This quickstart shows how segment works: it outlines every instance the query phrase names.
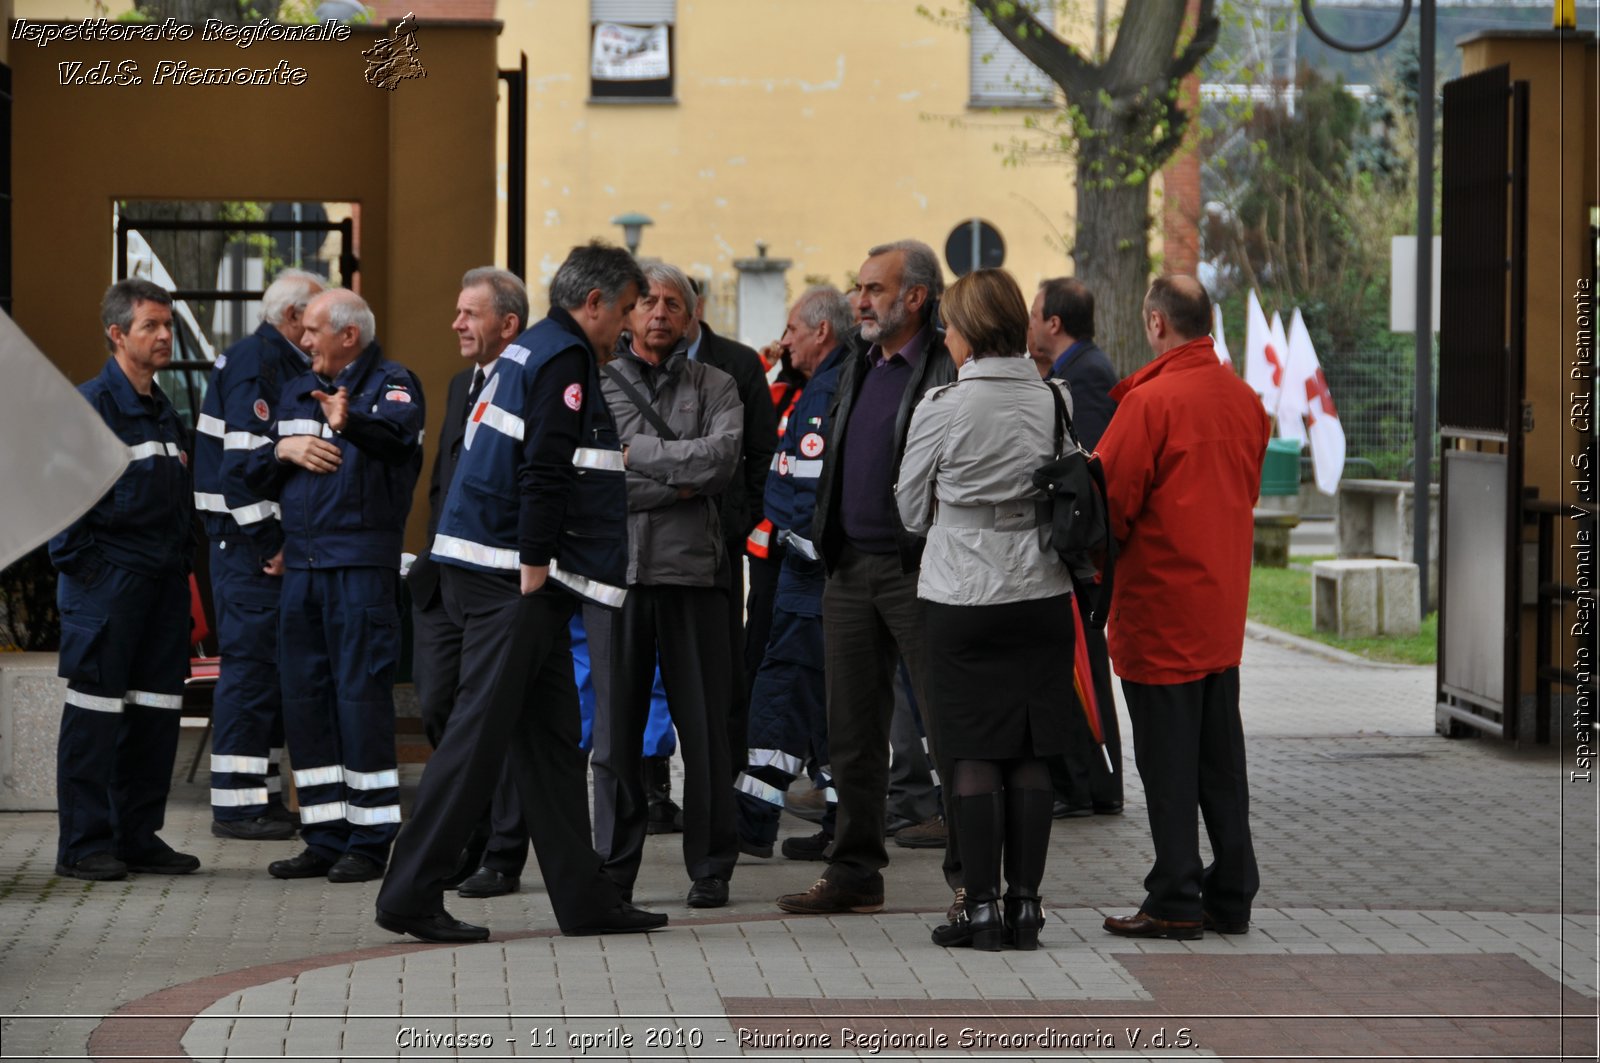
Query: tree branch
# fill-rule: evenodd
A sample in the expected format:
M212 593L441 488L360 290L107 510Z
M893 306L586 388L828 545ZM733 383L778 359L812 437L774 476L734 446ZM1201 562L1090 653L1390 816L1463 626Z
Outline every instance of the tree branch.
M1211 51L1217 42L1220 30L1220 21L1215 14L1214 0L1201 0L1201 5L1195 35L1168 68L1168 74L1175 82L1193 71L1204 56Z
M973 4L1018 51L1060 86L1070 101L1081 106L1095 88L1094 79L1096 68L1040 21L1018 0L972 0Z

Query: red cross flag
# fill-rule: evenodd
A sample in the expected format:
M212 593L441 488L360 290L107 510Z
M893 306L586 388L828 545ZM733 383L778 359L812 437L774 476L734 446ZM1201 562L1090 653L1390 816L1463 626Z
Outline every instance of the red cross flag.
M5 568L88 511L113 486L129 462L129 452L86 401L4 312L0 312L0 375L7 383L0 391L0 418L6 460L0 463L0 496L11 501L0 520L0 569Z
M1346 451L1346 438L1327 381L1298 308L1294 313L1289 334L1289 370L1292 386L1286 380L1285 395L1292 389L1299 398L1297 418L1303 416L1310 445L1316 483L1321 493L1336 495L1343 469Z
M1276 409L1279 438L1294 439L1303 446L1307 440L1302 419L1304 411L1304 398L1299 389L1300 371L1294 364L1293 356L1280 314L1274 310L1271 322L1271 337L1270 348L1280 357L1282 366L1278 374L1280 386ZM1298 319L1299 313L1297 308L1292 315Z
M1276 412L1286 350L1276 346L1272 333L1256 292L1252 288L1247 301L1246 369L1245 380L1262 397L1265 408L1269 414Z
M1225 340L1223 316L1220 305L1213 302L1213 313L1214 325L1213 329L1214 347L1221 363L1232 368L1232 359Z

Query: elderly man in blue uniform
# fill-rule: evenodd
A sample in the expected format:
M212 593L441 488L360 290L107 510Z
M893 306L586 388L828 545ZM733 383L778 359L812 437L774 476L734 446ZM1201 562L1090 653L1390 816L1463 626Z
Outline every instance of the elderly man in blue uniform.
M278 769L283 743L282 703L278 669L277 632L284 535L276 503L259 495L243 482L248 453L265 442L284 384L306 372L310 361L299 348L306 305L325 285L317 275L286 269L268 286L262 297L262 323L253 333L230 346L216 362L198 421L195 448L195 506L203 515L210 543L209 564L220 664L212 711L211 796L214 836L247 840L281 840L293 837L295 826L283 803Z
M844 337L852 323L847 299L831 287L815 287L802 294L790 312L781 343L790 365L808 380L787 419L785 432L768 473L764 508L774 527L773 538L784 547L767 649L757 671L752 693L747 764L735 781L741 850L752 855L771 856L787 789L802 770L809 750L822 766L828 764L821 608L825 572L811 536L817 484L826 445L827 418L845 351ZM835 806L830 802L821 823L823 836L832 840Z
M313 298L305 311L302 345L311 355L311 370L283 387L272 440L252 451L246 479L256 491L279 500L285 532L283 586L279 630L285 722L306 847L298 856L270 863L268 873L282 879L324 877L335 883L367 881L381 876L400 818L392 688L401 649L397 602L402 533L420 468L424 407L419 383L405 367L385 359L376 341L374 315L359 294L334 288Z
M550 283L550 313L507 347L472 411L457 468L430 551L439 566L442 602L464 634L456 706L425 772L377 900L376 922L386 929L434 943L487 940L489 929L456 920L443 907L443 891L459 860L461 842L489 802L508 754L540 872L560 929L570 935L647 931L665 926L667 917L636 908L621 897L592 846L568 622L580 600L617 608L626 594L627 501L620 442L600 390L596 352L611 349L644 284L638 265L625 250L594 243L573 249Z
M109 493L48 544L51 560L62 574L57 588L61 622L60 674L68 680L58 748L57 783L60 822L56 874L87 880L117 880L129 873L187 874L200 867L197 857L175 851L159 837L176 751L188 654L192 508L186 432L154 376L172 361L171 294L153 283L132 278L113 285L102 301L101 316L111 356L101 373L78 390L128 448L130 463Z
M1074 401L1073 424L1082 446L1093 452L1118 406L1110 393L1120 380L1109 356L1093 342L1095 327L1094 293L1078 279L1062 277L1043 281L1032 303L1028 331L1028 349L1042 375L1067 381ZM1120 733L1111 682L1111 671L1104 630L1085 622L1084 639L1099 708L1107 758L1115 770L1108 770L1080 708L1074 706L1069 715L1068 752L1051 760L1052 783L1056 793L1054 812L1057 818L1120 814L1123 808Z

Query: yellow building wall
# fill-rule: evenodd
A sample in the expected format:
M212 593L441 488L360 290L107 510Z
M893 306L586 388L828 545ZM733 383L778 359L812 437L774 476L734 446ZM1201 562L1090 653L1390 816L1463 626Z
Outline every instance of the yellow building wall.
M735 259L755 257L757 240L768 244L768 256L793 260L787 279L792 296L814 275L845 286L872 244L905 237L923 239L941 254L952 228L977 216L996 226L1006 243L1005 265L1028 291L1038 280L1067 273L1074 196L1070 166L1060 163L1007 167L998 149L1019 131L1024 111L969 110L969 39L966 32L919 17L915 0L678 0L675 38L676 104L589 103L589 4L583 0L511 0L501 3L500 65L514 68L522 51L529 60L528 279L536 297L572 245L595 236L622 241L612 216L638 210L656 222L645 230L639 254L666 260L713 282L713 315L731 312ZM1066 31L1092 40L1092 29L1078 20Z

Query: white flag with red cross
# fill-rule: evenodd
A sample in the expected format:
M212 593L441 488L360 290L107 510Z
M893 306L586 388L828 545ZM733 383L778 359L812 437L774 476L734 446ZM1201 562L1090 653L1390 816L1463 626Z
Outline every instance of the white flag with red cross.
M1225 338L1223 316L1220 304L1213 303L1213 332L1214 348L1221 364L1232 367L1232 360Z
M1345 435L1324 373L1299 309L1293 312L1288 341L1289 356L1279 410L1280 433L1291 420L1297 428L1303 425L1301 438L1309 440L1316 484L1322 493L1332 495L1336 493L1343 469L1346 449Z
M1275 413L1282 381L1283 369L1287 351L1282 347L1277 347L1256 292L1252 288L1247 299L1246 365L1246 383L1262 397L1264 407L1269 414Z

